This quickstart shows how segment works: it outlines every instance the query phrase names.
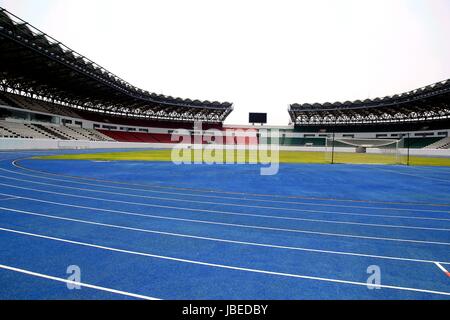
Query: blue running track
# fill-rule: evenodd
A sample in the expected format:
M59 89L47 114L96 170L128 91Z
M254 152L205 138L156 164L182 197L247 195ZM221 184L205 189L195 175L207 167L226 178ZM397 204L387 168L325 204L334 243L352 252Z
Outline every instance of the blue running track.
M170 163L37 160L30 159L33 155L58 153L57 152L0 152L0 299L307 299L450 299L450 189L450 168L426 167L334 165L281 165L279 175L259 176L259 165L175 165ZM77 266L81 272L81 290L70 290L71 281L68 266ZM368 286L367 281L372 274L368 270L380 270L381 281L379 287Z

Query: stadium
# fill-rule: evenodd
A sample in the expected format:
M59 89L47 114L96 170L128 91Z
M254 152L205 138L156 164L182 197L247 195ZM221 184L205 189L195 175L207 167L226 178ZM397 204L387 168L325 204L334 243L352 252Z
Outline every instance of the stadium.
M229 125L224 122L235 110L234 103L180 98L149 92L134 86L5 9L0 8L0 232L2 247L0 254L0 300L47 299L246 300L353 299L375 300L398 299L442 300L450 298L450 79L391 96L364 100L322 103L292 102L288 110L291 123L284 126L266 125L264 117L250 119L248 125ZM185 154L185 163L174 163L174 150ZM262 172L269 167L276 168L266 175Z

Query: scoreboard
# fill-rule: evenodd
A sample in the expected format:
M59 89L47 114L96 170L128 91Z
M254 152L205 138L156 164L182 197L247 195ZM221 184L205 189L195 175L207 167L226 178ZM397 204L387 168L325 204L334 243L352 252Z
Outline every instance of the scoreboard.
M249 123L267 124L267 113L250 113L249 116Z

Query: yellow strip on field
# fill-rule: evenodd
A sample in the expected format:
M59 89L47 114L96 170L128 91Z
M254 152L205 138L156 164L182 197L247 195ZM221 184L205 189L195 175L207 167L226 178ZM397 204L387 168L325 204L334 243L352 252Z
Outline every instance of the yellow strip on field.
M65 160L80 160L103 161L151 161L168 162L172 161L172 150L147 150L145 151L135 151L104 153L80 154L73 154L35 157L32 159ZM402 155L400 162L394 155L372 154L344 153L335 153L334 160L337 163L362 164L406 164L406 157ZM268 157L261 157L248 151L243 152L241 151L228 150L214 154L209 151L203 153L203 161L211 163L218 159L222 159L223 162L231 162L248 163L260 163L261 161L265 163L270 159L270 152ZM323 152L279 151L279 163L302 163L323 164L330 163L332 154ZM450 158L424 157L410 157L410 165L436 166L450 166ZM194 150L185 150L182 152L188 152L185 159L189 159L193 160ZM278 159L271 159L273 163Z

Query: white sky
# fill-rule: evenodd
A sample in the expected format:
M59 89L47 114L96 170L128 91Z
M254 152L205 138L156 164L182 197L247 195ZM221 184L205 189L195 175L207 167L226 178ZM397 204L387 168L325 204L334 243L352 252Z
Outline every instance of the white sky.
M371 98L399 93L450 78L450 0L313 0L306 1L224 0L127 0L0 0L0 5L134 85L150 91L185 98L234 102L235 110L226 123L245 124L248 120L248 112L269 112L269 123L286 125L289 120L287 109L290 103L331 102Z

